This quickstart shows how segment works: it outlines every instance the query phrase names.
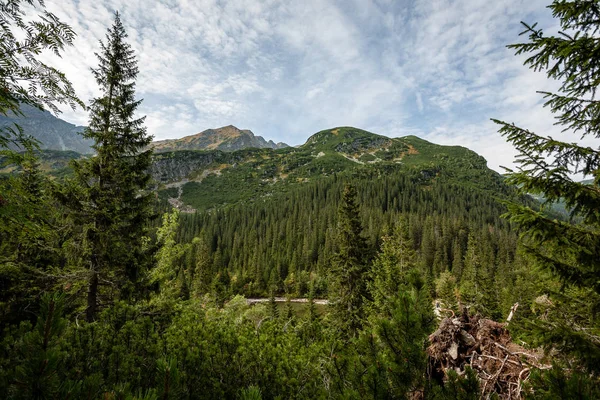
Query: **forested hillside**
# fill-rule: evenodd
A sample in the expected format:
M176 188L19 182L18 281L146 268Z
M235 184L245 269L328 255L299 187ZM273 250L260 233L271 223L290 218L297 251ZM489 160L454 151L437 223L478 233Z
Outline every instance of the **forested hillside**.
M496 398L594 399L600 397L600 284L600 170L598 149L561 142L498 120L500 131L519 151L518 168L504 177L488 168L485 159L466 147L437 145L414 136L392 138L352 127L329 128L312 135L299 147L192 150L153 151L136 92L136 80L141 67L118 12L98 47L93 72L99 95L88 103L89 123L81 136L93 143L94 156L41 149L17 127L0 130L0 399L463 399ZM61 55L76 34L38 1L0 3L0 114L16 113L25 104L55 110L59 104L83 105L66 76L36 59L41 51L50 49ZM550 8L565 30L579 30L578 36L549 37L525 24L530 42L511 47L530 56L525 65L544 71L550 59L558 63L547 74L564 82L560 94L548 94L547 104L565 126L598 137L595 92L599 75L595 45L600 9L595 1L556 2ZM571 178L579 173L594 178L581 184ZM554 212L552 205L560 202L570 214Z

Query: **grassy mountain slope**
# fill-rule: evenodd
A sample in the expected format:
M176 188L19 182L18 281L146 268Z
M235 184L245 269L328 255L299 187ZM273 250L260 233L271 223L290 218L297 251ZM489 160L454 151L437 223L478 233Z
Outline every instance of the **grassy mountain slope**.
M439 176L481 190L497 191L503 189L500 175L488 169L484 158L461 146L439 146L413 136L394 139L349 127L340 127L315 133L302 146L277 150L269 149L247 149L230 153L219 151L186 151L157 153L152 173L165 189L180 187L180 200L198 210L204 210L227 204L231 205L241 201L254 201L289 189L294 186L342 174L367 174L378 176L400 171L419 170L423 179L434 179Z
M295 187L326 179L348 176L362 176L381 177L399 173L404 174L417 171L421 180L431 182L439 180L490 193L501 193L506 190L500 175L487 168L485 159L465 147L436 145L414 136L390 138L351 127L339 127L318 132L307 139L306 143L295 148L289 147L280 149L262 148L247 148L235 151L211 150L183 150L157 152L151 171L158 186L160 197L189 210L205 210L246 202L263 201L272 196L290 191ZM43 151L39 153L41 169L55 176L63 176L69 172L68 160L81 156L75 152ZM10 172L12 167L6 167L1 172Z

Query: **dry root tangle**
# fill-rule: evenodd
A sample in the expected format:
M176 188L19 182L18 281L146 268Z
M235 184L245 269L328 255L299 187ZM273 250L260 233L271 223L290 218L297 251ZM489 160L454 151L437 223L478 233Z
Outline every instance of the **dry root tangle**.
M478 316L469 316L465 309L460 317L452 318L443 318L438 329L428 337L430 345L427 350L430 361L430 374L433 378L444 381L449 370L454 370L460 375L465 374L465 369L468 365L476 372L480 383L481 397L485 399L490 397L494 392L500 399L522 399L523 390L523 383L528 379L532 368L550 368L540 363L540 355L513 343L505 324L482 318Z

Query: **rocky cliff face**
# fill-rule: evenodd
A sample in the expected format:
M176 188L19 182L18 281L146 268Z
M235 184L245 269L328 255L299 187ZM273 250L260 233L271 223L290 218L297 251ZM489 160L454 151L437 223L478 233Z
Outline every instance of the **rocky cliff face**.
M220 151L177 151L175 152L156 153L150 171L155 181L161 183L178 181L189 178L195 173L202 172L207 166L217 164L223 164L234 165L239 162L244 160L250 156L244 152L232 153Z
M193 172L203 168L216 161L221 155L217 152L208 152L204 153L188 151L182 151L175 153L156 154L150 171L154 179L158 182L164 182L177 181L185 178Z
M83 154L89 154L93 153L91 146L94 140L86 139L80 134L85 128L82 126L78 126L71 124L56 117L47 111L42 111L36 108L24 105L22 108L23 116L11 115L7 117L0 115L0 128L7 127L14 127L15 122L21 127L26 135L32 136L40 142L40 148L44 150L51 150L74 151Z
M284 143L275 143L271 140L267 141L261 136L256 136L249 130L241 130L231 125L216 129L209 129L194 135L189 136L178 139L166 140L153 142L152 146L156 152L164 152L180 150L221 150L230 152L248 148L267 148L276 149L290 147Z

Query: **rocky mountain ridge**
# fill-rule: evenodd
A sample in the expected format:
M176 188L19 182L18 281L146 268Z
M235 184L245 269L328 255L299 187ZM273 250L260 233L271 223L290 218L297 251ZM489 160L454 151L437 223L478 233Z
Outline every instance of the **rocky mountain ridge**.
M247 148L266 148L277 149L289 147L286 143L276 143L271 140L267 141L261 136L256 136L251 130L241 130L231 124L217 129L208 129L197 134L188 136L182 138L157 141L153 142L152 146L157 153L162 152L182 150L212 150L235 151Z
M24 134L31 136L39 142L40 149L45 150L73 151L83 154L93 154L93 140L84 138L81 134L84 130L85 126L77 126L61 119L49 112L25 105L21 109L23 115L16 115L0 116L0 129L10 127L14 128L17 123L23 130ZM265 148L278 149L290 146L282 142L276 143L271 140L267 140L260 136L256 136L251 130L241 130L234 126L229 125L220 128L208 129L196 134L177 139L162 140L153 142L151 146L158 152L162 152L182 150L218 150L230 152L248 148ZM17 148L11 147L15 150L22 150Z

